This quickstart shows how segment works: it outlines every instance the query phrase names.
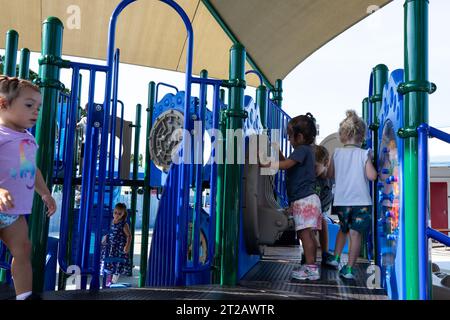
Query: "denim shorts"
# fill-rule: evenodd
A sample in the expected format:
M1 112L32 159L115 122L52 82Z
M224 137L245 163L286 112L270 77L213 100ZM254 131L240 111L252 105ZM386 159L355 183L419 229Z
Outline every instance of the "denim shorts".
M13 223L19 219L20 215L13 215L5 214L0 212L0 229L2 229L8 227L13 224Z

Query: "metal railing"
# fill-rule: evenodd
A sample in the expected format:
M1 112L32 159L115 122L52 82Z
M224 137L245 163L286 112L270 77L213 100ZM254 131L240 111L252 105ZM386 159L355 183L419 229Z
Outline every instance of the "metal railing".
M450 143L450 135L444 132L430 126L424 123L419 126L418 131L418 242L419 274L419 299L424 300L429 299L431 290L429 286L429 253L428 242L429 238L437 241L447 246L450 246L450 238L442 233L429 227L428 212L428 191L429 187L428 160L428 138L433 137L445 142Z
M279 145L282 152L285 156L289 154L292 149L287 135L287 125L291 119L291 117L271 100L269 100L268 105L267 117L268 135L270 139L274 139L277 141L271 141L271 143L277 142ZM285 185L286 171L281 169L275 176L275 184L274 188L279 200L281 205L287 207L289 204L286 191L286 183ZM275 134L272 134L272 130L279 130L279 135Z

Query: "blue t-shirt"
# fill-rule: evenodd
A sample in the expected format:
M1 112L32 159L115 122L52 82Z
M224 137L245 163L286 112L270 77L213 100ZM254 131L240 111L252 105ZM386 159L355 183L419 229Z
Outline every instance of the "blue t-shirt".
M297 162L294 166L287 170L286 175L286 184L288 200L291 203L295 201L309 196L315 193L315 157L313 149L310 145L301 145L295 148L289 158Z

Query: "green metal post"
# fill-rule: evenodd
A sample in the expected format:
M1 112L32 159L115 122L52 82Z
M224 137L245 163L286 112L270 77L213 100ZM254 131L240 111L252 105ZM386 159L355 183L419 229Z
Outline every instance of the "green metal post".
M282 80L278 79L275 83L275 87L273 91L272 90L273 96L273 100L280 109L282 108L282 99L283 101L282 94L283 91L282 86ZM274 110L270 110L271 114L271 124L272 128L280 128L281 126L281 121L280 114L279 114Z
M363 119L367 126L368 128L369 126L369 98L365 98L362 102L362 111ZM363 148L367 148L367 140L365 137L363 144Z
M48 155L54 155L56 115L56 110L58 103L58 97L60 86L59 78L60 74L60 67L49 62L42 62L40 66L39 73L43 104L36 126L36 141L39 146L36 156L36 165L40 169L50 191L52 184L53 162L53 157ZM48 237L48 219L45 212L44 204L39 196L34 197L30 228L32 247L33 285L33 291L38 293L43 292L45 268L47 239ZM60 59L62 52L63 24L59 19L54 17L49 17L43 24L42 56L52 56Z
M152 80L149 84L148 103L147 113L146 142L145 172L144 175L144 193L142 217L142 229L141 252L140 270L139 283L139 287L145 287L147 269L148 245L149 239L148 235L149 231L149 225L150 205L151 197L150 176L150 142L149 140L152 122L153 112L156 95L156 84Z
M372 104L372 124L379 126L379 122L378 118L382 103L382 97L384 85L387 83L389 75L389 70L387 66L383 64L380 64L373 68L373 95L369 99Z
M133 170L133 182L136 182L138 180L139 160L139 146L140 138L141 118L142 104L136 104L136 110L135 125L131 125L135 128L134 147ZM134 250L135 238L136 214L137 202L137 186L132 186L131 205L131 215L130 219L131 225L131 231L132 237L130 249L131 251L130 257L131 261L131 265L133 265Z
M267 128L267 124L268 100L268 92L267 88L263 85L260 85L256 90L256 103L259 109L261 122L264 128Z
M19 36L17 31L11 29L7 31L6 36L5 56L4 69L4 74L11 77L15 77L16 75L17 52L18 48L18 40Z
M215 284L219 284L221 281L222 238L223 230L223 201L224 179L224 167L223 162L217 164L217 178L216 201L216 224L215 247L214 266L213 271L212 282ZM221 133L221 137L218 145L222 147L222 155L225 155L225 144L226 124L224 115L221 110L219 124L219 128ZM225 104L225 90L221 88L220 93L220 100Z
M368 126L369 124L369 98L364 98L362 102L362 111L363 119Z
M224 223L221 278L222 285L236 285L237 281L239 246L240 204L241 184L241 164L238 163L238 147L243 141L236 141L233 135L235 131L243 128L243 120L245 117L245 113L243 109L244 102L245 72L245 59L246 55L245 48L240 44L234 44L230 50L230 83L233 83L230 89L229 96L229 107L226 113L227 132L233 132L230 138L226 136L226 154L233 152L234 158L231 163L225 162L224 183L224 196L223 219ZM230 190L234 192L225 192Z
M26 48L23 48L21 51L20 59L19 72L19 78L24 79L29 79L29 70L30 54L30 50Z
M405 69L403 89L404 97L404 104L403 119L406 133L413 133L405 136L404 145L404 185L405 239L406 277L406 298L410 300L419 298L418 242L418 144L416 129L422 123L428 123L428 94L432 92L430 83L428 81L428 8L429 4L428 0L406 0L404 6L405 21L404 52L404 65Z
M378 149L379 145L378 136L378 131L380 126L379 119L379 115L382 104L382 98L384 85L388 82L389 70L387 66L383 64L379 64L373 68L373 78L372 91L373 95L368 98L372 106L371 112L372 121L369 125L369 129L372 130L372 146L373 154L374 163L376 167L378 156ZM378 191L377 187L378 180L375 180L372 184L372 197L373 201L372 212L373 212L372 227L373 248L374 252L375 261L379 266L379 258L376 253L378 249L377 238L377 215L377 207ZM365 247L366 239L363 239L363 247Z
M278 79L277 79L275 83L275 87L273 91L273 99L276 104L281 108L282 108L282 99L283 101L282 94L283 91L282 86L282 80Z

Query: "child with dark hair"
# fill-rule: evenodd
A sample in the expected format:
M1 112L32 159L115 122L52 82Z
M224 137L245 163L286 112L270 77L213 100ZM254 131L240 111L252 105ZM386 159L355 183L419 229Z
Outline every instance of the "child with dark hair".
M302 265L299 269L294 269L291 277L301 280L318 280L320 276L319 268L316 264L316 243L313 230L320 230L322 225L321 214L321 206L319 197L315 192L315 159L313 145L317 133L314 118L310 113L304 115L298 116L290 120L287 126L287 132L290 144L294 149L290 156L286 158L280 153L280 161L260 166L277 169L286 170L286 185L288 198L295 223L295 228L298 238L301 240L306 259L306 264Z
M327 216L330 212L333 199L333 195L332 191L333 185L333 181L327 177L327 172L330 160L330 156L328 150L323 146L317 145L315 148L315 163L316 183L315 190L319 197L321 202L322 222L322 228L319 233L319 238L322 254L322 265L325 265L330 254L328 252L329 249L328 244L328 227Z
M129 262L129 254L132 238L129 226L126 220L127 218L127 209L125 204L121 203L117 203L114 209L113 218L110 227L109 233L102 238L102 243L105 247L103 251L103 257L102 261L103 265L103 270L107 275L106 285L109 287L112 284L117 283L118 279L121 274L129 274L131 271L131 266Z

